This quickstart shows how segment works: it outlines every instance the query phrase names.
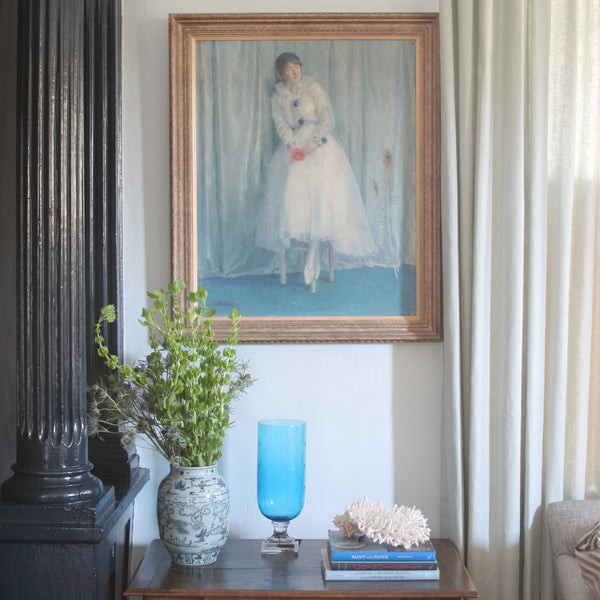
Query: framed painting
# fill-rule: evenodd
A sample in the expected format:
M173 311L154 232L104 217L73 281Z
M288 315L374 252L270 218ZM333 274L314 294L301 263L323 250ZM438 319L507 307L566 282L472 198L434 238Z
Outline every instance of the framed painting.
M437 14L272 14L170 14L171 208L172 278L185 280L188 289L207 288L209 306L217 310L213 323L220 341L225 338L232 307L242 312L241 342L383 342L442 340L440 218L439 43Z

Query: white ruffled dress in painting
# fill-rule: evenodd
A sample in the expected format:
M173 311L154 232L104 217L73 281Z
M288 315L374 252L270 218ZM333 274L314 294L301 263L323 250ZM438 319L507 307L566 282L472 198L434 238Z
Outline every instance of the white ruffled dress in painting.
M282 250L289 247L291 240L309 243L320 241L330 242L335 252L352 257L364 256L373 251L374 247L359 187L344 151L333 135L333 118L327 94L315 80L309 77L302 77L296 94L291 93L284 82L278 83L271 102L273 118L281 143L273 155L266 175L265 194L257 232L257 245L273 250ZM300 162L292 160L290 150L302 147L312 140L320 145Z

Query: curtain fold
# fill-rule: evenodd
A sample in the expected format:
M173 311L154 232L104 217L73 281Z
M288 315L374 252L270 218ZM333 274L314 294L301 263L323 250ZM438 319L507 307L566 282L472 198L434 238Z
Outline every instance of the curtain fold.
M442 102L442 174L445 342L444 346L442 522L445 531L461 548L483 599L552 598L552 576L545 522L545 507L550 501L598 495L598 433L591 420L600 413L598 406L598 231L599 140L598 47L599 0L449 0L440 3Z

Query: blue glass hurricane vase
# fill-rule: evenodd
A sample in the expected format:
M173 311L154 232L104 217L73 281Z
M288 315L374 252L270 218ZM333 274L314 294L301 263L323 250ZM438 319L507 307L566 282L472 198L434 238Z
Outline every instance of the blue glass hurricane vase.
M287 530L290 521L299 515L304 505L305 487L305 465L306 425L304 421L285 419L262 420L258 424L257 496L259 508L262 515L271 520L274 528L273 535L263 541L262 554L274 554L288 552L298 552L299 542L288 535Z

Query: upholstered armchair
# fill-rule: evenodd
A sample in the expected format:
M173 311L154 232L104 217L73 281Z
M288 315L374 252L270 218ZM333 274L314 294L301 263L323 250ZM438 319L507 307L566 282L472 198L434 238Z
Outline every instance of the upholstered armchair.
M577 559L574 550L577 543L594 525L600 521L600 500L573 500L551 503L547 508L547 521L553 562L556 596L556 600L596 600L594 595L585 582Z

